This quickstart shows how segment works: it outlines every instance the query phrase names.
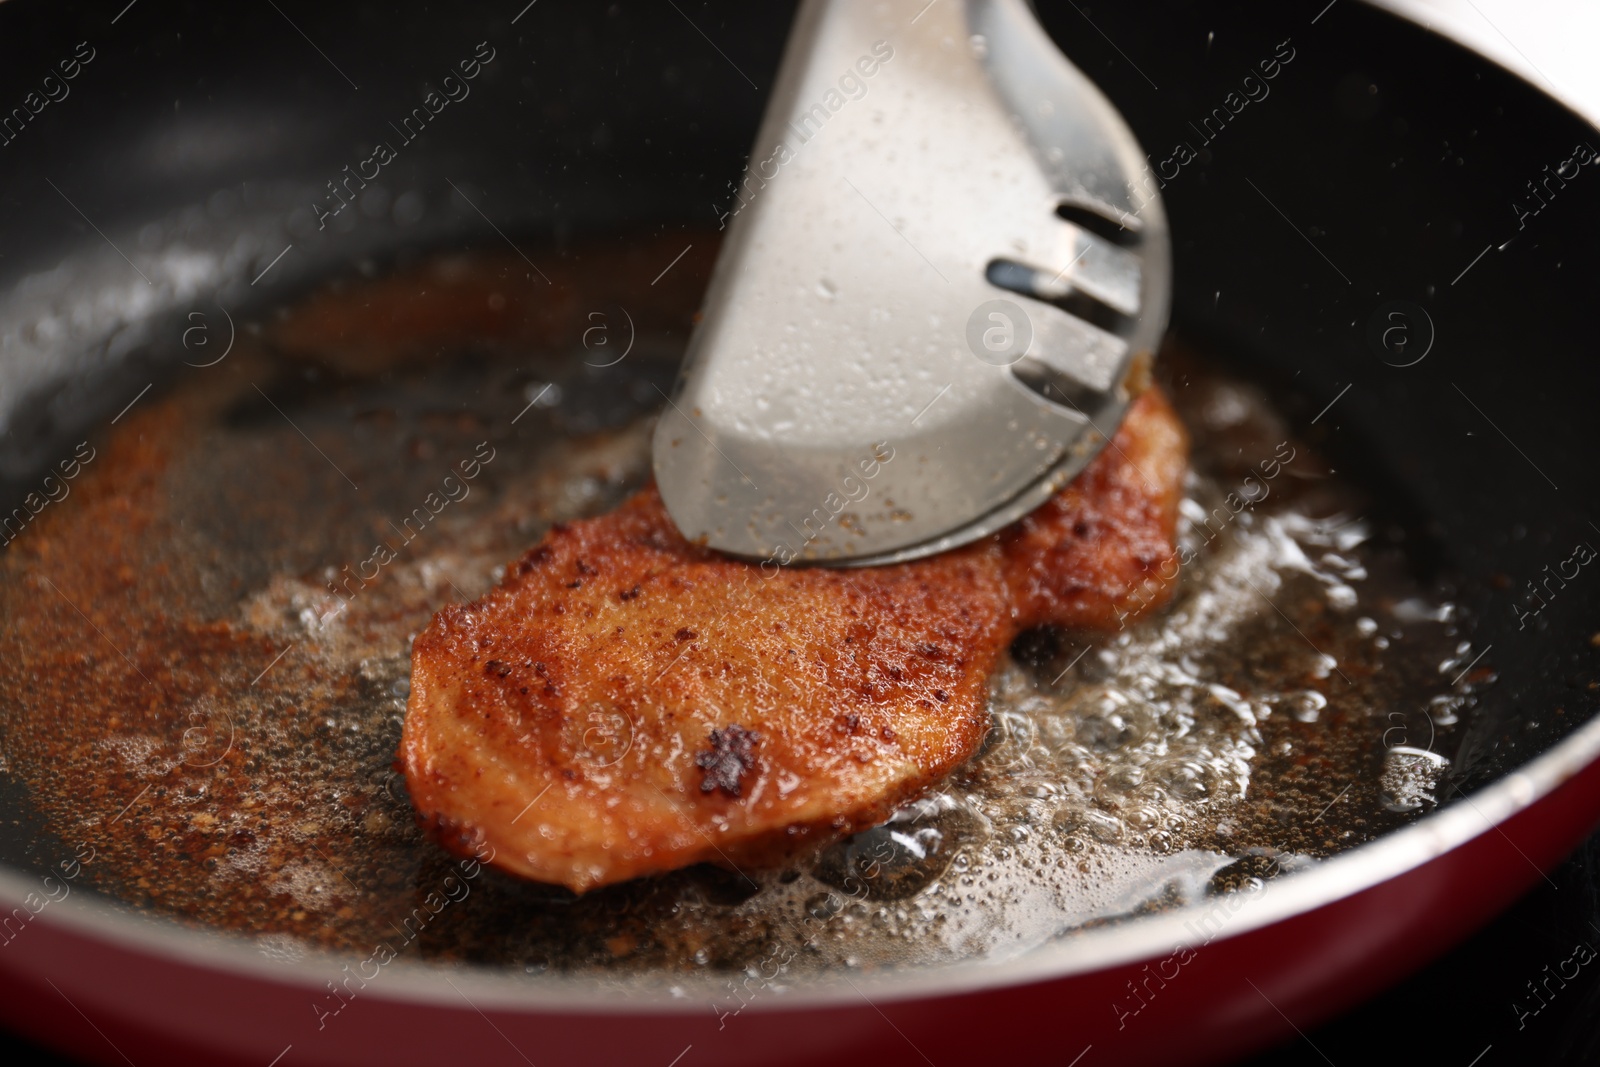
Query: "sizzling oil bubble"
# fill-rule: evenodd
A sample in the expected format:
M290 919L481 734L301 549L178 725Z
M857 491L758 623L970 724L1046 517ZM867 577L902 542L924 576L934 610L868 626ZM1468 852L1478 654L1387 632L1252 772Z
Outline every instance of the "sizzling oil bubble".
M1448 763L1446 758L1432 751L1406 746L1397 746L1386 750L1381 779L1384 803L1391 810L1399 812L1411 812L1436 803L1435 791Z
M845 891L878 900L898 900L916 896L946 870L957 853L965 849L981 847L989 829L946 793L928 799L916 801L896 813L885 825L860 833L825 850L812 871L818 880Z

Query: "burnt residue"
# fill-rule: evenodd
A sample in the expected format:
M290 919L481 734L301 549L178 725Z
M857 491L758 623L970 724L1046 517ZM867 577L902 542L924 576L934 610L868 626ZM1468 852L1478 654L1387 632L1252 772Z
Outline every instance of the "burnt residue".
M695 764L704 772L700 789L702 793L710 793L720 790L726 795L735 798L740 797L744 779L756 766L756 749L760 739L758 732L736 724L710 731L707 748L696 753Z

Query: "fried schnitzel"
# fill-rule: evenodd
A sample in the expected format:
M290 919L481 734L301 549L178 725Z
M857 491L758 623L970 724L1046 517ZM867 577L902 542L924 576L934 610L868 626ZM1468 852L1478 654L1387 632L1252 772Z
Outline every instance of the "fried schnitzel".
M1152 388L1136 399L1112 441L1080 476L1045 505L993 537L928 559L877 568L760 567L690 544L678 532L651 486L608 515L555 526L482 599L442 609L413 644L411 689L399 758L419 819L447 849L479 855L518 875L582 890L697 863L771 863L805 846L870 827L974 755L988 730L987 681L999 658L1018 633L1041 624L1107 631L1165 601L1177 574L1174 528L1187 456L1186 434L1164 395Z

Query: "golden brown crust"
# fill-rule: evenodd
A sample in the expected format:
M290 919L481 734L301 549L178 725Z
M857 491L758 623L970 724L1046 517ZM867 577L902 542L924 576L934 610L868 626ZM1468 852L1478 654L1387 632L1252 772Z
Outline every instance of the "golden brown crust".
M1017 632L1042 623L1104 629L1163 600L1170 583L1154 577L1173 554L1172 534L1186 451L1182 429L1164 398L1152 391L1137 400L1111 445L1062 495L998 537L914 563L860 570L758 568L690 545L679 535L652 487L607 516L556 527L480 601L442 610L414 643L412 688L399 761L419 815L445 845L462 850L488 845L503 869L580 890L703 861L730 863L776 858L801 843L868 827L973 755L988 728L987 678Z
M1022 627L1048 624L1110 630L1166 600L1175 576L1173 537L1188 453L1187 434L1162 392L1151 389L1134 402L1121 429L1097 459L1081 475L1049 501L1001 533L1007 581Z

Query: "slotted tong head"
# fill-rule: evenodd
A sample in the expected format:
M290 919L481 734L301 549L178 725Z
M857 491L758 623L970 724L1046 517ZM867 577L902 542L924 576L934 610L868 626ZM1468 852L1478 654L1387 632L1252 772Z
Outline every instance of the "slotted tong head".
M666 507L685 536L768 567L802 563L881 564L929 555L991 534L1044 502L1079 473L1114 434L1166 326L1170 300L1170 246L1164 212L1144 154L1119 114L1083 73L1066 60L1020 0L806 0L799 13L745 175L730 193L725 240L674 396L656 426L653 467Z

